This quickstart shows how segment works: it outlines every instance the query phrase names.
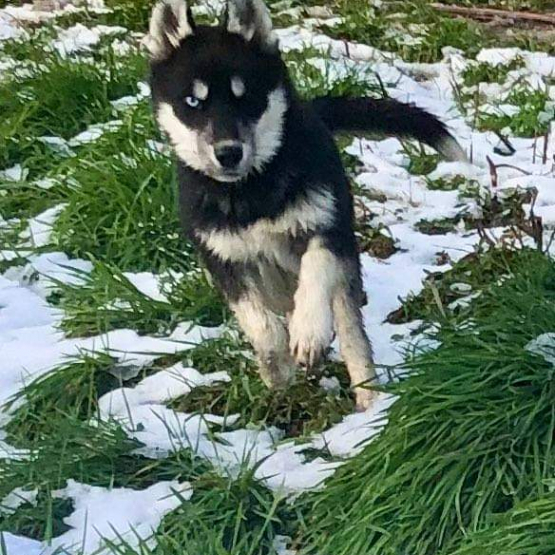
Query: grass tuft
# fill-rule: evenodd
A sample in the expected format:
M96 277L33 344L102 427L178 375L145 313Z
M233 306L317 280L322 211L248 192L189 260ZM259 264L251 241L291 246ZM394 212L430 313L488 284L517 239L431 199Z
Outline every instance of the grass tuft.
M61 326L69 337L83 337L101 334L116 329L133 329L140 334L146 334L168 336L180 322L191 322L199 325L212 326L220 325L228 317L228 312L219 294L209 282L205 273L198 269L190 271L184 276L173 276L169 274L158 278L166 295L166 300L155 300L140 292L125 274L113 265L96 262L92 272L81 276L81 282L75 285L71 284L58 283L54 298L49 299L64 308L64 317Z
M333 553L337 555L391 555L401 553L420 555L456 549L467 535L485 527L496 514L508 511L525 500L548 493L547 479L555 472L555 453L552 440L555 429L555 373L552 364L526 350L527 342L551 330L555 313L555 264L540 253L527 250L514 253L502 284L488 282L474 301L471 317L467 312L444 320L434 337L440 343L436 350L417 353L407 364L408 377L390 388L400 396L389 412L389 422L383 433L358 456L339 470L327 483L323 491L309 496L310 514L307 524L306 553Z
M449 550L445 555L480 555L484 554L507 555L551 555L555 546L555 496L551 493L545 497L519 505L506 514L495 518L491 526L482 531L470 535L461 546L454 550Z
M287 437L295 437L320 432L337 423L354 410L354 401L347 372L343 365L329 362L316 374L308 376L299 373L296 382L283 392L270 391L260 380L254 358L247 345L225 336L219 339L208 341L187 352L185 363L202 372L227 371L232 382L195 388L184 397L174 400L171 405L174 410L190 413L208 413L222 416L239 415L238 419L234 426L247 427L251 425L275 426L283 430ZM322 377L331 378L337 383L337 391L327 392L318 384Z

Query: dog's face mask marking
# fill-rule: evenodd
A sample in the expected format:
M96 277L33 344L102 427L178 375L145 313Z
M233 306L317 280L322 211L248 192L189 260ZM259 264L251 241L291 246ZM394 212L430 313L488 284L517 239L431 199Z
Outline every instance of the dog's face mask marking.
M275 155L280 146L287 103L284 85L286 71L280 56L267 9L262 0L230 0L225 24L219 27L195 26L190 13L182 0L163 0L154 7L148 38L144 41L152 56L152 86L156 113L160 126L167 134L179 158L189 166L220 182L234 182L244 180L251 172L261 170Z

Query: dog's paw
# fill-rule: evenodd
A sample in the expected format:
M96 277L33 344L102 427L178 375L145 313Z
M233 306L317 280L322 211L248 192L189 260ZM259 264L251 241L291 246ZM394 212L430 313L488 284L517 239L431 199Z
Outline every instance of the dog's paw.
M356 410L359 412L364 412L373 404L379 393L373 390L360 387L355 388L356 404Z
M262 380L269 389L276 390L282 390L287 388L294 382L295 376L295 366L288 352L283 354L267 353L259 356L259 373Z
M289 323L290 343L291 354L297 364L308 369L314 368L323 358L333 339L333 328L331 314L327 315L320 311L320 313L314 313L309 316L300 311L295 311Z

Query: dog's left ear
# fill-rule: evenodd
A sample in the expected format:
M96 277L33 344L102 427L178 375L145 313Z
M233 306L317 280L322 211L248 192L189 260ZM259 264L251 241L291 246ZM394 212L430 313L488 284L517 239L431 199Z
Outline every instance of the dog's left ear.
M228 32L241 35L246 40L256 42L263 48L269 50L277 50L278 46L278 39L274 33L270 13L263 0L228 0L226 18L225 24L227 28Z
M181 41L194 33L195 26L190 9L185 0L159 0L153 9L150 22L148 35L143 39L143 43L149 51L152 59L156 61L160 61L170 57L171 53L179 47Z

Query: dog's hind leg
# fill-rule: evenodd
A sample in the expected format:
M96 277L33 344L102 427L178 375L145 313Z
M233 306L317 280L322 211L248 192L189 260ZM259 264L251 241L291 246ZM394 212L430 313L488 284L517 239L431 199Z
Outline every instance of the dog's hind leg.
M357 410L365 410L370 405L376 393L366 387L376 377L373 364L372 347L364 328L358 295L354 294L346 279L343 285L338 288L333 300L333 309L336 328L340 344L341 353L348 370L356 396Z
M256 293L250 292L231 304L233 310L242 329L251 343L256 353L258 359L261 378L269 388L276 389L285 387L291 382L294 372L294 367L292 359L289 353L289 339L285 324L279 316L270 310Z

